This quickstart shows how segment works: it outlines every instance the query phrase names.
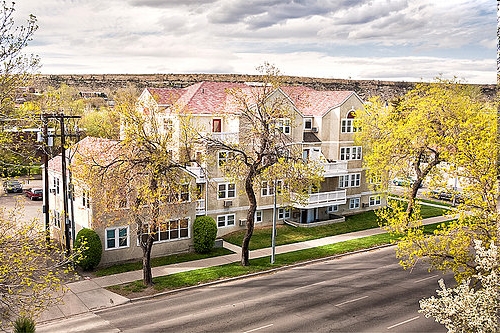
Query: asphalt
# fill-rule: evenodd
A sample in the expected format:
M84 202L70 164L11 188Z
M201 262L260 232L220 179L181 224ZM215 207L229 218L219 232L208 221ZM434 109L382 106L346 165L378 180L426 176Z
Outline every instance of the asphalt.
M37 331L49 328L52 323L76 318L80 315L90 315L97 311L133 301L133 300L109 291L106 287L135 281L142 280L142 269L103 277L89 278L67 284L68 290L64 295L62 303L46 310L37 321ZM233 254L152 268L152 275L156 277L208 267L217 266L240 261L241 253L241 248L223 241L223 247L233 250ZM382 233L386 232L379 228L338 235L292 244L277 246L274 251L277 256L283 253L312 248ZM272 251L271 247L250 252L250 258L270 256ZM440 216L423 220L425 225L446 221L449 217Z

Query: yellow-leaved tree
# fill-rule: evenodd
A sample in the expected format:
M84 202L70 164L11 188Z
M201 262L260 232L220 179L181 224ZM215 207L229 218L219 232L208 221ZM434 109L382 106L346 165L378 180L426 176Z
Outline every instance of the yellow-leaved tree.
M377 211L384 227L390 231L402 235L397 252L404 267L410 267L419 260L428 260L433 268L454 271L457 281L471 275L475 271L474 256L471 250L474 240L480 240L484 244L490 244L492 240L496 241L498 233L498 214L496 210L497 185L496 178L496 110L494 105L484 99L477 87L452 80L440 79L432 83L421 83L401 98L388 104L382 102L380 98L371 99L365 109L357 111L356 118L362 131L357 133L356 139L364 146L364 160L369 176L380 179L379 188L387 190L389 181L395 177L414 177L405 194L407 201L389 201L390 207ZM459 217L448 224L444 224L431 235L426 235L422 228L418 204L415 200L419 188L424 181L431 187L441 185L448 179L459 179L462 188L460 193L453 191L453 195L460 195L463 201L458 208Z
M55 244L47 244L43 228L39 221L26 221L23 217L23 211L19 204L14 209L10 210L0 207L0 330L7 330L17 318L22 317L34 319L45 310L61 301L65 290L64 283L69 281L76 277L72 271L71 262L80 250L76 248L73 256L67 257L64 251Z

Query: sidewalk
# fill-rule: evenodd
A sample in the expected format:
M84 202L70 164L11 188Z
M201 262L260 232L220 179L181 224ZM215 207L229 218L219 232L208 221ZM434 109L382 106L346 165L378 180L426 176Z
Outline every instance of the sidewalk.
M67 284L69 289L62 299L64 303L53 307L44 312L37 322L42 323L56 321L82 314L87 314L102 309L130 302L130 299L106 290L105 287L132 282L138 280L142 280L142 270L139 270L79 281ZM223 241L223 247L236 252L228 255L158 267L152 268L153 277L163 276L180 272L194 270L207 267L217 266L240 261L241 255L241 248ZM277 246L274 251L277 254L312 248L382 233L386 232L379 228L375 228L356 232L338 235L297 243ZM250 258L257 258L271 255L272 248L250 251ZM450 220L446 217L440 216L423 220L425 225Z

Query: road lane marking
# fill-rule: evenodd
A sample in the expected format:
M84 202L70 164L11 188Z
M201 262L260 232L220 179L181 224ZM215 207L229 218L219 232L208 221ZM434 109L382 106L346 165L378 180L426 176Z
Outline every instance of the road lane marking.
M316 285L323 284L327 281L320 281L322 282L318 282L316 283L310 284L303 286L294 288L293 291L299 290L302 289L311 287Z
M431 279L433 279L440 276L436 274L437 275L435 275L428 277L418 280L414 281L414 283L418 283Z
M354 302L367 298L368 298L368 296L365 296L351 300L346 301L335 305L335 306L339 306Z
M261 327L255 328L251 330L246 331L243 333L248 333L256 331L263 329L265 329L269 327L273 326L273 324L268 324L270 325L266 325Z
M387 330L391 330L391 329L399 326L410 322L420 318L420 316L415 316L417 317L411 318L409 319L399 323L395 324L391 326L387 327Z

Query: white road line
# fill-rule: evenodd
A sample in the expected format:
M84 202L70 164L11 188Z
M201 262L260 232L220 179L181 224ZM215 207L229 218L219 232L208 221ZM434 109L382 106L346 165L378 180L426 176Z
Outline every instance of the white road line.
M313 283L315 284L310 284L300 287L294 288L293 291L299 290L302 289L311 287L316 285L323 284L327 281L320 281L322 282Z
M340 303L335 305L335 306L339 306L354 302L367 298L368 298L368 296L365 296L351 300Z
M243 332L245 333L248 333L256 331L267 328L273 326L273 324L271 324L264 326L260 327L247 331Z
M440 276L438 275L434 275L429 277L428 277L418 280L414 281L414 283L418 283L431 279L433 279Z
M391 326L387 327L387 330L391 330L391 329L407 323L415 320L420 318L420 316L416 316L416 317L409 319L399 323L395 324Z

